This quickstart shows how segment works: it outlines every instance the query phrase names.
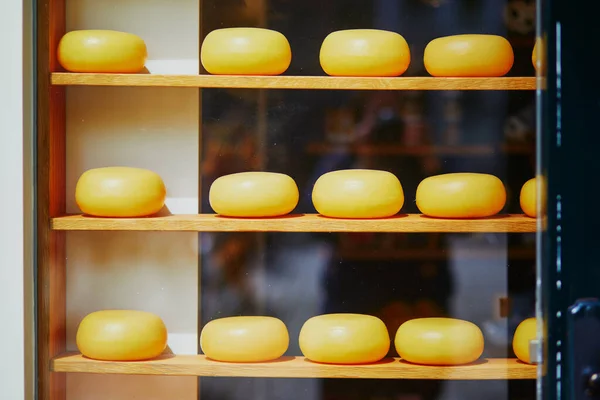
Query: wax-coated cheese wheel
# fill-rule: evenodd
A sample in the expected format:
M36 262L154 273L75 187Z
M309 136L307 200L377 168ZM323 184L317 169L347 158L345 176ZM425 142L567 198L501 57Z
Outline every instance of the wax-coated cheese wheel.
M541 38L537 38L535 42L534 47L532 53L532 63L534 67L538 73L543 74L546 72L546 53L547 55L546 48L544 42Z
M297 206L299 199L298 187L292 178L285 174L264 172L245 172L222 176L215 180L211 186L209 193L209 202L214 211L220 215L232 217L271 217L284 215L289 213Z
M82 174L77 183L75 192L76 202L83 213L94 216L105 217L140 217L155 214L163 207L166 196L166 188L160 176L152 171L138 168L124 167L105 167L86 171Z
M286 326L281 320L271 317L255 316L245 317L222 318L210 321L202 330L200 339L201 349L208 358L219 361L228 362L264 362L279 358L287 351L289 343L289 336Z
M82 73L136 73L143 70L147 56L147 50L146 45L142 39L134 34L116 31L104 30L80 30L70 32L64 35L58 44L58 62L68 71Z
M474 362L482 355L484 347L484 339L481 330L473 323L462 320L447 318L419 318L407 321L399 327L395 337L395 347L400 357L406 361L417 364L430 365L459 365Z
M227 28L212 31L206 37L201 48L201 58L202 64L208 73L220 75L279 75L285 72L291 63L292 55L288 40L284 35L276 31L258 28Z
M386 356L390 347L390 340L388 331L383 321L374 316L357 314L328 314L309 318L301 329L299 337L299 345L304 356L310 360L315 362L335 364L363 364L377 362Z
M541 190L541 214L544 215L546 211L546 190L545 179L541 178L533 178L527 181L523 186L520 193L520 204L521 208L526 215L534 218L538 216L537 201L537 197L538 189ZM538 188L538 182L542 185Z
M520 323L517 328L513 337L513 342L512 344L514 353L519 360L526 363L531 363L530 352L530 341L537 339L537 322L536 318L528 318Z
M312 194L313 205L320 214L324 216L338 218L381 218L393 216L399 212L404 202L404 193L400 182L396 176L389 172L385 171L357 169L335 171L324 174L315 183Z
M441 218L477 218L493 216L502 210L506 201L506 191L502 181L493 175L474 173L450 173L429 177L423 180L419 185L416 192L416 205L424 215Z
M438 77L498 77L503 76L509 72L513 65L514 55L512 47L506 39L500 36L488 35L469 34L443 37L432 40L425 48L424 57L424 64L430 75Z
M355 29L338 31L331 33L325 38L320 51L320 63L326 74L334 76L387 77L399 76L406 71L410 63L410 51L406 40L400 35L394 32L368 29Z
M158 356L165 350L167 343L167 330L161 318L151 313L132 310L108 310L94 312L84 317L78 328L76 336L76 343L79 350L84 356L94 359L110 361L132 361L152 359Z

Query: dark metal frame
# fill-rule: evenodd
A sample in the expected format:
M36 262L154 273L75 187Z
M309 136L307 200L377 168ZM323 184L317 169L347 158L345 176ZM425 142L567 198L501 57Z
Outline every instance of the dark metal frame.
M600 164L595 153L600 147L600 79L596 62L600 59L593 48L597 48L600 37L598 16L600 5L596 1L570 2L563 0L538 1L538 32L547 42L547 75L545 81L546 88L538 91L538 147L539 173L545 175L548 183L548 218L539 233L541 255L538 259L538 288L541 302L537 314L544 319L543 377L539 389L540 399L562 399L569 400L598 398L587 386L590 371L584 372L600 360L600 353L593 350L600 341L600 323L591 323L600 313L589 311L599 307L597 300L585 300L583 305L575 305L579 299L600 297L600 266L597 261L600 220L600 213L593 211L596 178L600 172ZM586 327L581 335L582 321Z

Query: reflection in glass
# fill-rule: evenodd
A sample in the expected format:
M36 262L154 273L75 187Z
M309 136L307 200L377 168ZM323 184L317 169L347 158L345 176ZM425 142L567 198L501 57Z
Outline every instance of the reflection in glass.
M313 315L337 312L365 313L380 317L392 336L401 323L414 317L447 316L471 320L483 330L486 342L484 357L513 357L511 347L512 333L520 321L534 314L534 236L521 234L406 234L360 233L325 234L313 233L206 233L201 235L202 260L201 299L201 325L215 318L237 315L270 315L284 320L290 332L290 347L286 355L301 355L297 339L302 324ZM534 92L472 91L421 91L375 92L284 90L209 90L202 92L202 212L212 212L207 198L210 185L218 176L250 170L281 172L294 177L302 195L295 213L315 213L311 200L311 186L324 172L349 168L370 168L391 171L402 181L406 201L401 213L418 213L414 200L416 187L424 177L449 172L482 172L497 175L509 190L505 213L520 213L519 192L522 184L534 175ZM531 55L534 34L528 10L515 4L525 2L404 0L301 2L274 0L262 7L263 1L205 0L203 6L204 34L218 28L236 26L266 26L286 34L294 53L288 75L323 75L318 59L319 44L329 32L353 27L395 30L406 38L411 48L412 62L406 76L426 76L422 63L423 48L434 37L462 33L493 33L508 37L515 51L515 63L510 76L532 76ZM225 400L268 399L328 400L333 399L534 399L534 381L493 381L482 384L476 381L357 380L201 378L201 398ZM508 311L500 312L500 299L508 297ZM388 356L397 356L392 345Z

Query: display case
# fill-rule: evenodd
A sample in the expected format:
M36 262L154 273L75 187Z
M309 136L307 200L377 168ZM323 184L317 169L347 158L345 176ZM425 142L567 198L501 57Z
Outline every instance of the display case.
M576 254L592 254L595 227L582 240L576 231L593 220L577 194L584 182L566 178L565 167L582 177L595 170L591 155L573 156L584 146L591 146L596 82L582 81L594 64L576 34L583 31L573 8L560 2L436 0L317 1L237 0L37 0L37 391L39 399L305 399L492 399L575 398L584 381L594 375L593 362L571 363L578 340L567 334L569 324L579 325L580 343L593 343L595 325L585 325L597 306L591 300L569 309L580 298L599 295L595 286L575 291L575 275L562 276L561 262L578 263ZM563 94L585 93L588 106L561 103ZM148 314L95 314L108 310L144 311ZM582 134L575 143L561 133ZM573 54L590 60L570 64ZM264 319L227 319L241 316L272 317Z

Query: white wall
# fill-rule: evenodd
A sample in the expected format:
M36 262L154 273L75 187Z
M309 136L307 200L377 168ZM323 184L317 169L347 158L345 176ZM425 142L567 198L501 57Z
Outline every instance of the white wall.
M67 93L67 212L79 212L74 200L74 190L78 177L87 169L112 165L133 166L152 169L161 175L167 187L167 208L172 214L198 213L199 159L199 89L92 87L69 87ZM198 235L194 233L116 232L69 232L67 236L67 348L76 351L74 340L78 323L87 314L93 311L112 308L139 309L156 313L164 319L169 332L169 346L176 354L197 354L198 347ZM152 73L198 73L199 5L197 0L177 0L177 7L170 0L68 0L67 5L67 31L78 29L115 29L137 34L145 40L149 51L148 69ZM186 377L113 376L70 374L67 378L67 400L111 399L116 400L138 398L149 400L196 400L198 378Z
M0 200L0 208L3 212L0 228L0 317L2 328L0 332L0 343L2 343L2 363L0 363L0 399L24 399L26 393L31 394L31 387L26 388L26 367L31 368L32 364L26 365L25 358L30 355L31 347L25 348L25 337L31 338L31 325L27 326L28 332L25 331L26 317L31 319L31 301L25 301L25 294L30 295L32 287L31 274L30 253L24 254L24 234L31 235L30 226L25 226L23 217L25 208L30 212L31 202L31 186L24 186L24 174L31 174L31 167L24 168L24 162L30 162L28 148L31 137L24 138L23 131L31 127L27 112L31 98L26 91L31 89L29 62L31 58L23 56L23 2L14 0L0 2L0 24L2 31L0 38L0 52L2 59L0 66L0 154L0 181L2 185ZM32 223L29 215L26 223ZM24 86L24 78L28 81Z

